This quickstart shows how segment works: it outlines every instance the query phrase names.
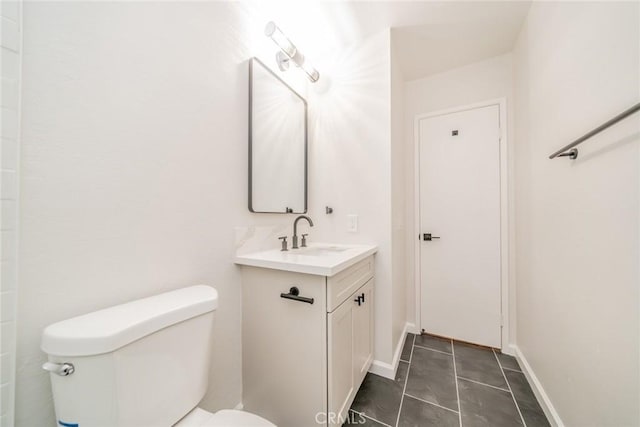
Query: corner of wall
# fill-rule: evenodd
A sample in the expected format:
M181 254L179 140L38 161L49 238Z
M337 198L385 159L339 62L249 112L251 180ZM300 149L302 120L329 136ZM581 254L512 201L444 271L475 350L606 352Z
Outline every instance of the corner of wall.
M408 333L416 333L412 331L415 327L411 324L407 322L404 326L402 333L396 343L391 363L378 360L373 361L370 367L369 372L382 376L389 379L394 380L406 338Z
M535 374L528 361L517 345L511 345L509 353L515 356L522 369L525 376L532 389L537 400L541 406L547 418L553 427L564 427L564 424L537 376Z
M0 189L0 199L1 211L0 216L2 247L0 270L1 337L2 337L0 353L1 363L0 395L2 395L2 406L0 410L0 426L13 426L15 422L15 389L17 302L18 285L17 268L19 225L18 219L19 197L19 162L20 140L21 104L22 20L22 1L2 2L0 12L2 72L2 107L0 156L1 160Z

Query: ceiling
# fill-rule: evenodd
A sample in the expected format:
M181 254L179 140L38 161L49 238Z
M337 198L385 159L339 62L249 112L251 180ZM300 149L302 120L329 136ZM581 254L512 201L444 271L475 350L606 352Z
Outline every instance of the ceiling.
M388 28L392 29L393 46L402 69L405 80L413 80L508 52L512 49L530 6L531 1L315 1L311 0L281 1L248 0L267 19L273 19L291 39L296 41L308 54L347 45Z
M399 27L392 29L392 40L405 80L412 80L431 75L511 51L528 12L530 2L503 2L501 3L478 3L449 8L441 15L442 19L436 22L432 19L427 23L411 26Z

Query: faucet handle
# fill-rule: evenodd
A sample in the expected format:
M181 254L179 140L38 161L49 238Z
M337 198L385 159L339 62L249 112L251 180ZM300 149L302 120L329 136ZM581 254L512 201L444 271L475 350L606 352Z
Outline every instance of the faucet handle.
M307 246L306 241L306 236L308 236L308 234L302 234L301 237L302 235L301 247L305 247Z
M282 240L282 246L281 251L288 251L287 244L287 236L280 236L282 237L278 237L278 239Z

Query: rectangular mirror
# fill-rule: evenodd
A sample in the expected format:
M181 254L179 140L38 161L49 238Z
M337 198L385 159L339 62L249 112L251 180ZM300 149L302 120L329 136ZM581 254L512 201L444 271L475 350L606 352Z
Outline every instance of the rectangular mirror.
M256 58L250 60L249 87L249 211L261 213L305 213L307 209L307 105L304 99Z

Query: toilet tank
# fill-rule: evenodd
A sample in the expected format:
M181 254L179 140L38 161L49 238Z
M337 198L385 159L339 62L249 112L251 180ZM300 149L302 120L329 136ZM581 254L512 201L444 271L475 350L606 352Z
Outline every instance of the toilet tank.
M82 427L154 427L171 426L195 407L205 394L207 388L211 346L210 341L214 311L217 307L218 293L213 287L198 285L169 292L94 312L50 325L43 332L41 349L48 354L48 368L61 364L73 364L73 373L68 375L50 374L56 415L59 426Z

